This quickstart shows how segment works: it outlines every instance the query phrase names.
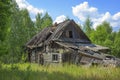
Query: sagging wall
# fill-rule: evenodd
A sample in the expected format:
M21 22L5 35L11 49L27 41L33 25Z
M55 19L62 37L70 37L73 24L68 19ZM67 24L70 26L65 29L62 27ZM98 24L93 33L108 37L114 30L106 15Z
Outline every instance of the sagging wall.
M38 63L38 51L33 50L30 54L30 62L34 63Z
M75 52L70 51L69 49L63 48L55 48L45 47L47 48L46 51L46 52L37 51L33 50L32 51L30 55L30 62L35 63L43 64L50 63L65 63L63 62L73 63L74 61L75 56Z
M44 65L42 64L56 63L54 64L63 63L67 63L65 62L70 63L76 64L85 63L85 64L91 62L92 58L86 57L82 55L79 55L81 54L77 52L79 51L77 51L73 49L73 50L63 47L53 44L52 45L46 46L42 49L46 50L42 52L40 49L36 49L32 50L31 54L30 59L32 63L38 63Z
M42 65L45 64L55 64L64 63L75 64L80 65L78 64L82 65L80 64L98 63L99 60L89 57L81 55L80 53L77 53L77 51L72 51L68 49L64 48L51 48L53 49L49 48L48 47L49 51L46 52L36 51L33 50L31 54L31 58L30 58L32 63L38 63Z

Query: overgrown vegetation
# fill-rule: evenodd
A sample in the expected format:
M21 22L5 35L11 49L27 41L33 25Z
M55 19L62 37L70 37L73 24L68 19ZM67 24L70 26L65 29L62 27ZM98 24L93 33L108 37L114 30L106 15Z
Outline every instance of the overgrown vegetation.
M120 72L120 68L114 68L106 67L108 68L102 67L89 67L89 68L78 66L72 65L56 66L58 65L54 66L41 66L37 64L32 64L27 63L23 64L16 64L10 65L12 64L6 65L7 64L2 64L0 68L0 80L119 80Z

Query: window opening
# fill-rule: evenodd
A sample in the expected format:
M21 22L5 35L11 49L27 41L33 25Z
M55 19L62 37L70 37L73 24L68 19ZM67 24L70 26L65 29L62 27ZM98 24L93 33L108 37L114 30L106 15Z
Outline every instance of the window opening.
M73 32L71 31L67 32L69 33L69 38L73 38Z
M53 54L52 57L52 61L58 61L58 55L57 54Z

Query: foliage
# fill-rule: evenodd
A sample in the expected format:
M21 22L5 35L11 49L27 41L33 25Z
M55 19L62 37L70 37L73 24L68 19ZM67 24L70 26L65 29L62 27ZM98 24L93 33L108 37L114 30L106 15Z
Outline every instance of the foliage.
M44 16L43 15L42 20L41 29L42 29L46 27L52 26L53 21L52 20L52 19L47 12L46 12Z
M113 49L112 53L118 57L120 57L120 30L119 30L115 37L114 44L113 45Z
M42 14L38 13L36 16L35 26L36 30L36 34L37 33L43 29L43 28L52 26L53 21L52 20L52 19L48 13L46 12L42 17Z
M2 46L0 46L1 47L5 49L2 51L4 55L1 58L3 62L4 61L8 63L9 62L9 63L18 62L24 59L22 57L24 54L24 46L26 42L30 39L31 39L32 36L35 35L35 29L34 24L31 19L29 15L29 11L28 13L27 9L22 9L21 11L18 7L17 2L16 4L15 0L12 0L10 10L12 14L10 14L9 29L7 33L7 36L5 41L4 42L5 48L2 44ZM8 61L5 59L9 59L9 61ZM8 45L5 45L6 44ZM4 56L4 59L3 57Z
M0 41L4 41L6 37L8 28L8 24L7 24L9 21L9 16L10 18L9 14L12 14L10 12L10 8L11 4L10 6L10 0L0 0Z
M12 0L0 0L0 56L2 56L2 55L7 53L8 52L6 46L7 46L6 42L6 38L9 30L9 26L10 14L11 14L10 9L11 6L10 1Z
M92 23L90 18L88 16L87 19L86 18L85 22L83 26L83 31L87 34L85 35L90 36L91 31L93 30L92 27Z
M32 37L29 36L33 36L32 33L33 32L30 33L31 30L32 32L32 29L33 24L29 16L29 14L27 10L26 9L20 10L19 9L16 3L17 2L13 2L12 4L11 11L12 13L11 18L11 22L10 29L7 41L8 41L8 52L9 50L8 54L10 58L11 61L9 62L19 62L17 61L21 60L21 58L23 51L23 47L25 43L26 42L28 42L26 41Z
M42 23L42 14L38 13L36 16L35 26L37 30L37 32L41 30L42 28L41 29Z

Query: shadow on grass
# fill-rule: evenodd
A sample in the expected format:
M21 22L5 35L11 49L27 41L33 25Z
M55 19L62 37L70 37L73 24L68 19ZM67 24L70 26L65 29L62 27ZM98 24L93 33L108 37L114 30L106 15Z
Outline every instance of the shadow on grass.
M55 72L51 72L51 73L44 71L27 71L15 70L11 70L5 69L3 70L4 69L0 70L0 80L78 80L78 79L70 75L65 73Z

